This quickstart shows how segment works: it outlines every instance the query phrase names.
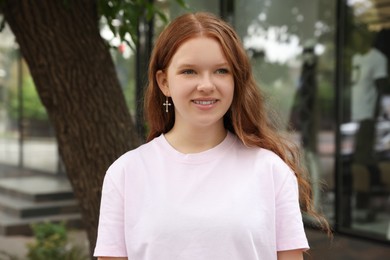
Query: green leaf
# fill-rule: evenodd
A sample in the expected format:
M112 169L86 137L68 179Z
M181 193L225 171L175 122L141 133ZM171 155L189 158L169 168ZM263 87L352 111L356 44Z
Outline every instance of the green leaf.
M185 0L175 0L181 7L185 9L189 9L189 5L187 4Z
M156 10L156 13L165 24L166 24L170 21L168 21L168 17L163 12L159 10Z
M154 16L156 12L156 9L153 4L149 3L147 3L146 6L146 17L148 21L151 21Z
M164 23L168 23L168 18L162 11L158 9L153 1L147 0L97 0L99 17L104 17L110 29L115 36L119 36L123 42L129 43L124 39L126 35L130 35L134 43L137 43L138 39L138 26L140 19L147 19L147 21L151 21L157 15ZM188 10L188 6L185 0L173 0L182 7ZM113 20L119 20L121 25L113 25ZM128 44L133 50L134 44ZM66 2L70 0L62 0Z
M127 34L129 30L130 29L125 26L120 26L118 32L119 30L119 35L121 39L121 41L124 41L125 37L126 33Z

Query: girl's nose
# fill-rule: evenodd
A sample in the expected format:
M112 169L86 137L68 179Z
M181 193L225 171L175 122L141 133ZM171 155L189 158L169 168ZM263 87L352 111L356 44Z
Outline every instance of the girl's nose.
M215 86L210 76L206 75L208 76L203 76L200 81L197 87L197 88L199 91L208 92L213 91L215 88Z

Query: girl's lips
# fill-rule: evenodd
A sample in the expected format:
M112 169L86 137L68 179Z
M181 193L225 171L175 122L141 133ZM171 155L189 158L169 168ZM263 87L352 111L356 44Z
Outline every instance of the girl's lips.
M217 102L217 100L193 100L192 102L198 105L211 105Z
M199 109L203 111L207 111L214 108L219 100L217 99L195 99L191 101L193 102L193 104Z

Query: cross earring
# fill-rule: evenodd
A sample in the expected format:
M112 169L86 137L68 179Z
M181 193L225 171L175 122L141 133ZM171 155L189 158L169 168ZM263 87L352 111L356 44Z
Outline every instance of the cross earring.
M171 104L168 99L168 97L166 97L166 100L163 104L164 107L165 105L165 112L168 113L169 111L168 112L168 107L172 105Z

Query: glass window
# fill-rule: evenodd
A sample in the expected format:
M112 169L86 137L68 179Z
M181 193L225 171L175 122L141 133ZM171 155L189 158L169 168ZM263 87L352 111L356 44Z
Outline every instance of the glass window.
M342 123L340 127L341 141L341 149L340 172L342 176L340 184L341 203L339 205L339 221L343 230L380 239L390 239L390 214L388 207L390 192L390 89L388 78L389 73L390 41L390 24L388 20L390 9L390 1L350 0L343 2L343 12L344 22L342 26L344 38L342 49L342 93Z
M235 1L234 24L251 59L255 76L261 88L265 93L269 103L274 107L281 116L285 130L293 130L298 143L304 148L306 164L313 182L314 199L316 207L327 215L329 220L333 221L334 185L333 181L334 175L334 113L333 107L334 93L334 63L335 51L334 47L335 13L335 1L318 0L312 1L253 0L249 1ZM326 183L325 187L320 183Z

